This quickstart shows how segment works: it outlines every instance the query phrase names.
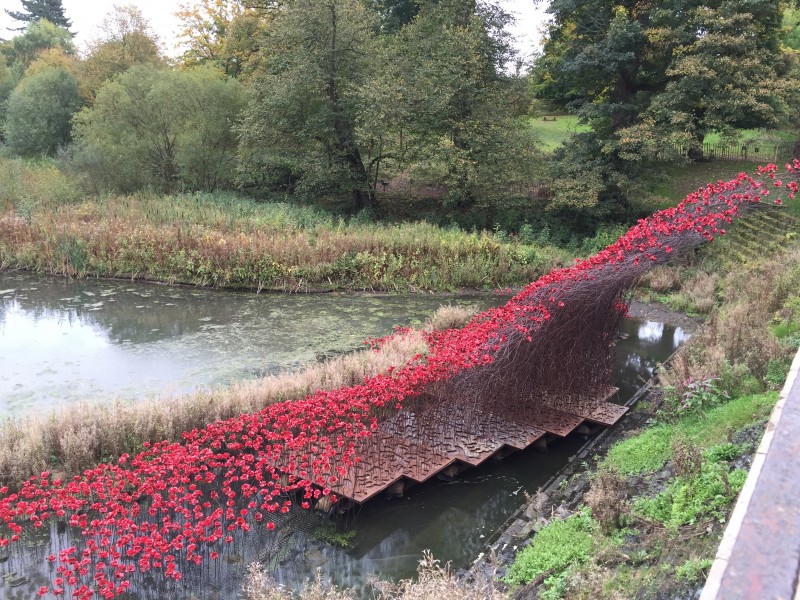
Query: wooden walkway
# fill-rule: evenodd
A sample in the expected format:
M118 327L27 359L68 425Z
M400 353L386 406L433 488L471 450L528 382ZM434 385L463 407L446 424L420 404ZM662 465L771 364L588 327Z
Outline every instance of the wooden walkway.
M381 424L371 437L360 440L355 454L362 459L344 480L332 488L339 496L356 503L364 503L382 492L399 493L408 486L426 481L440 474L451 475L470 467L476 467L495 456L503 456L511 451L526 449L537 442L541 445L552 439L565 437L585 423L607 426L615 424L629 409L609 402L618 388L608 388L592 398L583 398L539 403L525 412L517 410L514 414L469 410L457 406L439 405L433 413L417 414L408 410L402 410Z

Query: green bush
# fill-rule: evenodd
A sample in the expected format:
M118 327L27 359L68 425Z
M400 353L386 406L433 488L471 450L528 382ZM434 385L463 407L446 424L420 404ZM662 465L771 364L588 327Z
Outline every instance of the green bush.
M587 508L563 520L553 521L539 531L528 546L518 553L505 578L506 582L513 584L528 583L543 573L554 571L552 577L556 577L571 565L585 562L591 553L593 545L592 534L597 526ZM554 587L557 582L553 580Z
M788 359L771 359L767 366L767 372L764 380L776 388L782 388L785 382L791 365Z
M734 444L729 442L712 446L705 451L705 456L708 461L713 463L722 462L729 462L739 457L750 449L749 445L741 444Z
M74 76L62 67L50 67L24 78L11 94L7 101L6 110L5 133L6 143L11 151L22 156L53 155L58 148L67 144L71 138L71 120L81 103L78 91L78 83Z

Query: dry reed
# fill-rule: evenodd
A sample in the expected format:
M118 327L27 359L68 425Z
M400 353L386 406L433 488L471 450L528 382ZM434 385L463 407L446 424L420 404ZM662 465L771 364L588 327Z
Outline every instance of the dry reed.
M403 365L416 355L426 353L427 347L423 334L418 331L408 331L392 337L378 349L355 352L317 364L312 364L297 372L288 372L236 384L226 388L207 389L175 398L161 398L136 402L115 401L107 404L79 403L46 416L36 414L16 419L9 418L0 424L0 481L7 484L21 481L44 470L78 473L102 461L112 460L124 453L137 453L145 442L180 439L181 433L241 414L253 413L273 403L302 398L317 390L331 390L360 383L366 378L385 372L392 366ZM472 313L456 307L445 306L437 310L426 325L428 329L463 325Z
M751 377L761 382L766 375L769 361L786 357L787 349L766 332L768 325L800 283L800 249L796 248L739 268L725 276L721 286L725 297L722 309L713 312L708 320L691 342L679 351L671 363L670 368L660 374L661 381L680 390L690 380L698 381L725 376L732 381L722 381L729 387L735 387L743 377ZM716 275L704 275L698 287L707 291L697 292L705 294L716 280Z
M461 600L502 600L507 596L495 588L490 576L478 576L472 581L466 582L455 577L448 565L442 565L434 559L429 551L425 551L418 567L418 576L416 580L403 580L397 583L381 580L372 580L376 600L444 600L457 598ZM343 590L324 582L319 574L313 582L308 582L300 592L294 593L279 586L264 572L264 568L258 563L253 563L248 570L248 578L244 588L245 600L355 600L355 595L347 589Z

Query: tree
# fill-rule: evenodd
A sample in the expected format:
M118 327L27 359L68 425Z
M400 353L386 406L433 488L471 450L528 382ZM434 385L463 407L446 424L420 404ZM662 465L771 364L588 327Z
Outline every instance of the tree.
M82 64L82 77L93 95L104 82L136 65L151 65L156 67L163 66L164 60L157 35L153 32L150 23L137 7L130 5L123 6L115 5L113 9L104 19L100 27L101 36L91 42L88 55Z
M4 10L10 17L18 21L28 24L44 19L68 31L72 25L70 20L66 18L62 4L62 0L20 0L25 12ZM17 30L22 31L26 29L27 25Z
M84 169L98 188L131 191L152 185L170 192L181 187L192 189L213 190L230 184L234 165L236 142L234 129L244 104L244 96L240 84L210 67L196 67L179 71L164 70L145 65L137 65L105 83L99 90L93 106L85 108L75 117L76 165Z
M550 9L554 16L544 54L536 70L537 89L542 96L565 104L591 126L591 133L578 134L556 157L554 169L558 174L556 206L596 207L599 198L623 195L639 170L664 150L664 143L680 140L696 148L691 158L700 158L703 138L710 131L773 124L785 104L788 87L781 79L787 68L778 47L781 9L775 0L718 0L702 3L696 0L679 0L668 5L641 0L629 0L619 3L608 0L553 0Z
M186 50L182 58L186 64L213 64L221 68L227 75L238 76L249 70L248 64L257 54L260 40L270 19L264 11L250 7L242 0L203 0L193 5L183 4L177 14L185 27L180 35Z
M313 194L344 194L350 197L352 209L358 210L374 206L375 194L366 169L356 129L356 119L361 107L365 82L368 76L377 23L372 14L357 0L293 0L277 11L264 44L264 70L253 81L253 100L247 110L242 130L241 157L243 177L247 183L261 185L277 178L295 184L298 191Z
M654 94L636 131L651 128L658 139L675 139L689 144L695 157L702 157L703 140L710 131L728 133L739 128L774 127L785 110L788 89L781 79L788 66L779 51L779 37L782 14L778 3L771 1L727 0L718 4L696 6L688 10L671 48L672 59L664 74L665 85Z
M77 80L63 67L48 67L23 79L8 98L5 126L5 136L6 142L11 151L23 156L34 156L42 154L52 154L59 148L69 143L71 136L71 119L80 106Z
M512 53L503 29L510 18L490 4L478 4L473 0L441 0L425 4L416 18L399 33L389 53L390 77L396 87L394 93L405 109L396 113L399 120L395 126L395 139L402 130L407 148L402 150L409 166L425 164L439 168L438 176L449 188L446 204L464 209L497 188L497 182L518 182L522 161L535 162L530 152L532 139L511 120L512 87L510 79L501 72ZM379 104L397 104L390 97Z
M786 47L792 50L800 52L800 9L796 8L786 8L784 11L781 35L781 40Z
M4 44L1 49L6 58L7 63L11 69L15 70L20 78L26 69L37 57L43 51L53 48L60 48L65 53L71 55L77 54L72 39L72 35L66 30L45 19L41 19L29 24L22 35L16 36Z
M382 30L389 33L396 32L406 25L410 23L419 12L421 2L418 0L364 0L366 4L380 16Z

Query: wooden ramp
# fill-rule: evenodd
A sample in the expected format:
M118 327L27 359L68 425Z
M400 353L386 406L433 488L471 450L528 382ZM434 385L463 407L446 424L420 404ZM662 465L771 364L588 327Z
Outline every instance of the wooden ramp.
M438 406L435 411L419 414L404 409L381 423L370 437L359 440L355 453L362 459L333 489L339 496L356 503L363 503L383 492L401 492L407 484L421 483L441 473L457 472L469 467L476 467L492 457L510 450L524 450L542 438L565 437L586 422L608 426L615 424L629 409L609 402L618 388L607 388L593 398L555 398L539 403L527 410L505 414L445 405Z

